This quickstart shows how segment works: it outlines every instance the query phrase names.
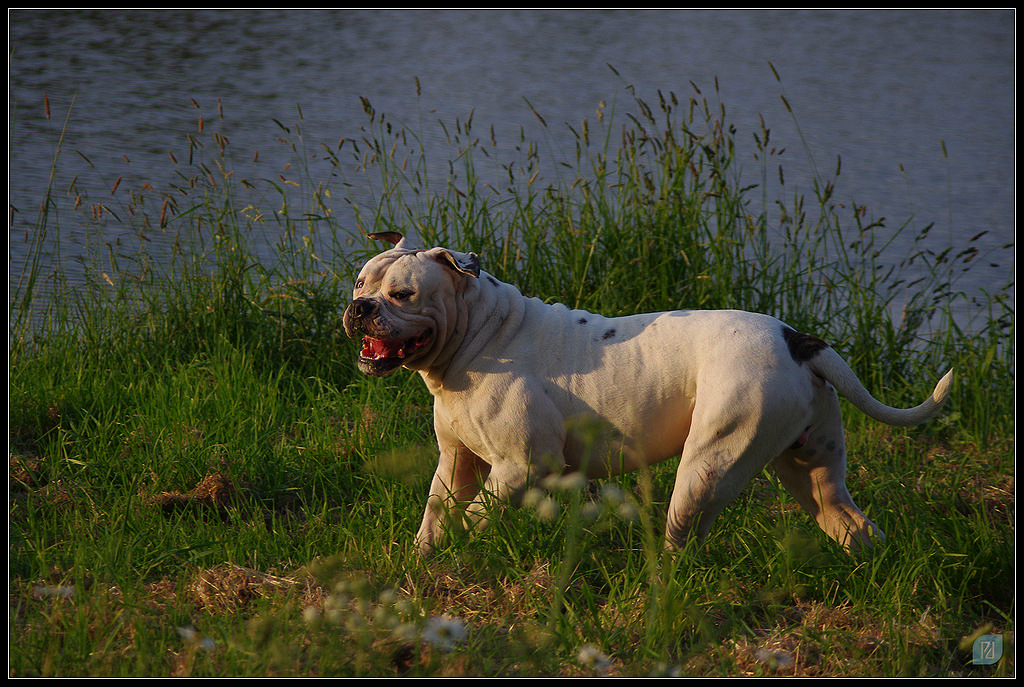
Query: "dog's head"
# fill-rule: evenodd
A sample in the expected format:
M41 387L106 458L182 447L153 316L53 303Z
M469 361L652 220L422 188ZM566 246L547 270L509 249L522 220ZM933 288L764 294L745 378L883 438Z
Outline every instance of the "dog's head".
M411 247L406 239L396 232L385 232L369 236L390 242L393 247L369 260L360 271L355 282L352 301L346 309L343 320L347 335L352 338L362 337L362 346L358 360L358 368L367 375L384 376L403 366L413 369L425 369L442 349L451 333L456 319L452 307L461 282L468 277L479 277L479 262L476 254L455 252L443 248L421 249Z

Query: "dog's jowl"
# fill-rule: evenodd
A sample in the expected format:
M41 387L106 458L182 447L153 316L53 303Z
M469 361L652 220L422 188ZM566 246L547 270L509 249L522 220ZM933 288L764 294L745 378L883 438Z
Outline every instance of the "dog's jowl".
M952 372L945 374L927 400L911 409L890 408L871 396L840 356L820 338L795 331L773 317L741 311L677 311L608 318L523 296L517 289L482 271L476 255L439 248L414 249L400 234L373 235L394 244L362 267L343 321L349 336L363 339L358 365L365 374L382 376L404 367L420 373L434 399L434 423L440 454L416 543L425 555L439 546L453 517L481 526L488 516L487 499L516 503L526 490L551 473L580 471L595 479L680 457L666 521L666 544L680 547L689 537L704 536L721 510L767 465L827 535L852 550L884 537L854 504L845 484L846 454L837 392L875 420L894 425L915 425L935 416L948 393Z

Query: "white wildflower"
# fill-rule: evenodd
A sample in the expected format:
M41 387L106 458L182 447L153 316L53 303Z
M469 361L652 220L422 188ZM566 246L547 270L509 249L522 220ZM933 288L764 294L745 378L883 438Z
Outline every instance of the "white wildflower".
M590 501L585 503L581 507L581 517L585 523L591 524L597 521L601 515L602 507L599 503Z
M394 605L394 612L400 617L405 618L413 614L414 608L412 602L406 599L398 599Z
M404 641L412 641L416 636L416 625L412 622L404 622L391 629L395 638Z
M767 665L772 670L785 670L793 667L794 661L793 656L788 652L781 650L773 650L765 648L759 648L756 653L756 660L760 663Z
M604 503L611 507L615 507L621 504L625 499L624 494L620 487L611 483L606 483L601 489L601 498Z
M373 619L374 623L382 627L392 627L398 624L398 617L394 612L392 607L385 605L375 606L373 613Z
M577 653L577 659L581 665L597 673L602 673L607 671L612 667L611 659L599 649L595 646L591 644L581 646Z
M318 621L321 617L320 611L314 606L311 605L304 608L302 614L303 620L308 624L312 624Z
M616 512L617 516L621 519L628 522L636 522L639 518L639 512L635 504L631 501L625 501L617 507Z
M549 522L553 521L558 517L559 509L559 503L553 498L548 496L543 498L536 506L536 511L541 520Z
M446 650L451 650L458 643L465 639L467 631L464 622L458 618L445 614L440 616L435 616L428 620L423 636L428 642L437 647Z
M535 487L531 487L524 494L522 498L522 507L529 509L533 509L537 507L539 503L545 498L545 492L541 489Z
M649 677L655 678L660 677L681 677L683 673L682 669L679 665L662 662L657 662L651 670Z
M552 491L560 489L562 477L561 473L552 473L542 478L539 483L540 486L543 490Z
M204 650L211 650L215 647L215 643L213 639L204 637L193 627L181 626L176 628L177 633L188 643Z
M566 475L563 484L563 488L570 491L581 491L587 488L589 481L588 477L583 472L575 472Z

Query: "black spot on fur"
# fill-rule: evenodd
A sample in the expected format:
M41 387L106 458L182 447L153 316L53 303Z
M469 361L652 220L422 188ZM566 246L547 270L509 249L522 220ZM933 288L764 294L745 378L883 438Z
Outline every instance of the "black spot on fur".
M487 280L494 286L499 286L499 282L492 276L488 275Z
M617 331L614 328L607 330L603 335L602 339L606 340L615 336L616 332Z
M577 323L581 325L585 325L587 323L587 319L585 318L582 318L578 319Z
M812 358L821 350L827 347L827 343L820 339L814 336L798 332L786 326L782 326L782 334L787 344L791 357L798 363L802 363Z

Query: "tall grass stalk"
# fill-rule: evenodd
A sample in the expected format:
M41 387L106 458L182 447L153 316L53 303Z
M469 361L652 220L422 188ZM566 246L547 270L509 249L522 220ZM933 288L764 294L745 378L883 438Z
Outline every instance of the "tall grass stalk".
M931 226L889 225L841 202L840 174L814 180L813 197L769 197L767 179L783 176L783 159L765 122L752 136L760 183L741 179L739 133L716 95L693 86L689 94L660 93L649 103L630 89L569 130L570 153L552 159L525 129L509 144L468 117L438 124L446 150L429 145L427 114L413 131L361 100L367 121L360 134L329 145L306 141L301 109L294 124L275 123L288 168L248 172L227 144L230 123L217 111L173 153L175 178L166 188L125 189L117 212L87 201L67 213L49 192L31 238L37 247L70 222L93 232L80 282L37 248L13 296L10 339L10 674L115 676L418 675L1013 675L1013 316L1007 287L969 295L950 276L969 269L978 252L924 248ZM372 380L358 375L340 320L357 266L377 249L363 234L386 229L481 254L485 269L534 296L612 315L673 308L739 308L768 312L831 341L875 393L895 404L917 403L947 367L957 368L957 385L943 418L921 428L895 431L847 414L851 490L891 540L871 556L849 557L827 541L766 472L721 516L708 540L667 556L659 543L674 465L591 485L549 484L532 508L504 511L483 533L462 534L428 563L411 546L435 459L428 396L415 374ZM971 665L970 639L983 631L1007 638L1007 657L995 666ZM35 320L42 278L53 279L62 302L45 321ZM565 132L534 111L544 141L564 140ZM954 310L981 301L969 329ZM106 241L112 230L135 240Z

